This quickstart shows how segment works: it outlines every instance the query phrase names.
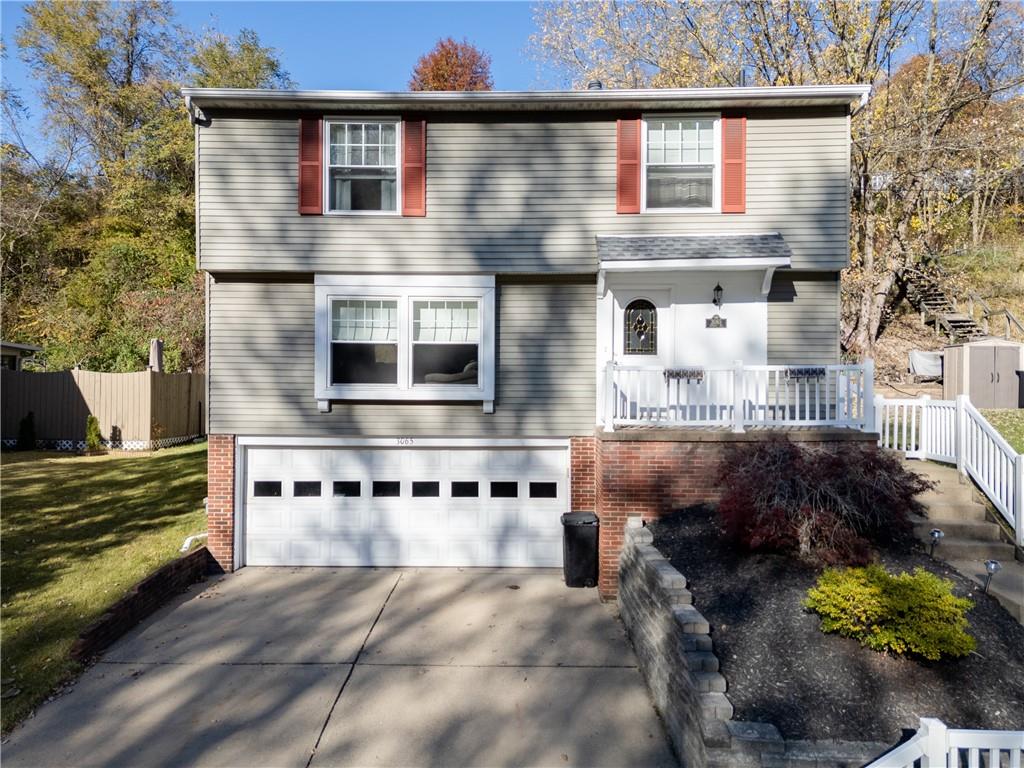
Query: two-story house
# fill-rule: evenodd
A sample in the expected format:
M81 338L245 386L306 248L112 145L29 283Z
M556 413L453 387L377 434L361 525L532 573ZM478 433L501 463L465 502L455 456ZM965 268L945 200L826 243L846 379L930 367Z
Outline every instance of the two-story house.
M595 510L601 519L602 590L610 595L625 516L654 516L681 504L714 498L715 458L732 441L758 439L780 426L805 440L870 439L871 366L839 365L839 272L848 264L850 116L867 99L867 86L463 93L186 89L196 133L197 260L207 279L209 548L225 571L245 565L560 566L562 512Z

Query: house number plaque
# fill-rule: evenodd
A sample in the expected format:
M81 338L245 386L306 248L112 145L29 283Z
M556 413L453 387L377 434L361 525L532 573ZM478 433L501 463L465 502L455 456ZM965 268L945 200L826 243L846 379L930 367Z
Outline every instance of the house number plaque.
M727 328L727 320L716 314L710 318L706 319L706 328Z

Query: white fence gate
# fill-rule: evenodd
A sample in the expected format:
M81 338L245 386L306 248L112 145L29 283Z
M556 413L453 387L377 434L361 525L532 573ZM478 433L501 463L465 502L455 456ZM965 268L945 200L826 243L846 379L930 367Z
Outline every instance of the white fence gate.
M973 479L1012 529L1017 546L1024 546L1024 455L1018 454L971 403L965 394L954 400L937 401L926 397L915 399L890 399L875 397L876 429L880 434L879 444L883 447L901 451L908 457L956 464L959 470Z
M940 720L931 718L921 718L918 731L911 739L869 764L866 768L961 768L1021 768L1024 751L1024 731L993 731L950 729Z

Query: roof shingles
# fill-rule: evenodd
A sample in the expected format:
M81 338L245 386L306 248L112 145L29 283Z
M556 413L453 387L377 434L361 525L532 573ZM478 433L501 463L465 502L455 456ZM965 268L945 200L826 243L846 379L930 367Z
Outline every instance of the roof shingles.
M617 236L597 236L598 257L600 261L628 261L677 259L792 258L792 252L780 233L770 233L726 235Z

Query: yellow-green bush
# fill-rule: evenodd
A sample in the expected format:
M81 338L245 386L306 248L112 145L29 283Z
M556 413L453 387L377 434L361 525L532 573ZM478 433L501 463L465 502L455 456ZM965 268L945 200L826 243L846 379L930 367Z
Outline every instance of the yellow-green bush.
M816 586L809 591L806 606L821 617L822 632L833 632L859 640L862 645L878 651L917 655L930 660L939 660L942 656L961 657L975 649L975 641L967 632L966 612L974 605L971 600L954 596L951 583L919 567L912 573L890 574L878 564L860 568L828 569L820 577Z

